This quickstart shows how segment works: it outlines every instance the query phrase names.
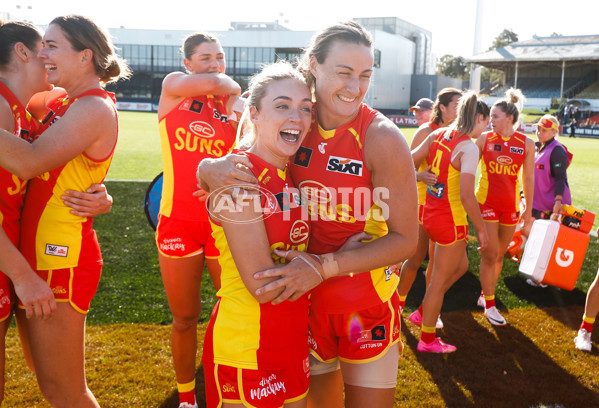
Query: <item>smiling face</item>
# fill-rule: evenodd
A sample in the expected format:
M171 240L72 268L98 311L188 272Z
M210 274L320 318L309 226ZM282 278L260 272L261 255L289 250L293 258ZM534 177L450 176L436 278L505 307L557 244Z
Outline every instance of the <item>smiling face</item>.
M432 110L429 109L425 110L418 109L414 109L413 113L415 118L417 122L417 125L420 126L425 123L429 122L432 114Z
M326 129L336 128L352 119L358 112L361 104L370 84L370 79L373 72L373 52L371 48L362 44L351 43L344 41L334 41L329 48L328 54L322 64L318 63L315 57L311 57L310 69L315 78L316 99L318 103L318 116L320 124Z
M217 42L211 42L205 41L195 47L194 51L190 58L191 59L184 58L184 64L187 70L192 74L211 73L225 73L226 68L224 51L221 45Z
M442 119L444 125L448 125L453 122L454 122L457 117L458 113L458 105L461 98L461 95L458 94L453 96L450 102L446 105L440 104L439 107L442 113Z
M256 129L256 142L249 150L271 164L279 168L284 168L289 158L296 152L304 138L310 126L312 105L310 92L306 84L296 79L290 79L275 80L268 84L266 91L258 106L250 109L251 119Z
M61 87L68 89L73 82L78 78L80 71L80 67L90 63L91 55L91 51L87 49L82 51L75 51L61 28L56 24L50 24L47 29L42 40L43 48L39 51L38 56L44 64L47 70L48 82Z

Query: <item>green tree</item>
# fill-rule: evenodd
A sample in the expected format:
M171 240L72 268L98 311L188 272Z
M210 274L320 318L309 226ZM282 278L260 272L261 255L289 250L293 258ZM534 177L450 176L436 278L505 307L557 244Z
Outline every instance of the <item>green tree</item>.
M443 75L448 77L457 78L465 80L469 79L470 68L469 65L463 57L446 54L439 61L437 68L437 74Z
M488 49L490 50L503 47L510 44L518 41L518 35L509 29L504 29L494 40L492 46Z
M504 29L494 40L489 50L493 50L499 48L504 47L510 44L518 41L518 35L509 29ZM496 84L502 80L503 76L502 71L485 67L481 68L481 81L489 81L490 85Z

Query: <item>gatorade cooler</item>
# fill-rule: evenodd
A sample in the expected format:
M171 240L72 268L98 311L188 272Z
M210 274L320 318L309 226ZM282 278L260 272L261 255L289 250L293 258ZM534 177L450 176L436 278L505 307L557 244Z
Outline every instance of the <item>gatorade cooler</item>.
M521 274L535 281L568 290L574 289L579 274L586 254L590 238L588 234L579 231L565 226L556 221L550 220L535 220L526 244L519 268Z

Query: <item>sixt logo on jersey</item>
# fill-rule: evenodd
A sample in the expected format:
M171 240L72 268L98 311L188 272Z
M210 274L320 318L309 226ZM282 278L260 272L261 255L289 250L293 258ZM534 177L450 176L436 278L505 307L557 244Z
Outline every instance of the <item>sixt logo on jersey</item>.
M512 146L510 148L510 153L518 154L520 155L524 154L524 148Z
M327 166L327 170L344 174L348 174L352 175L361 176L362 174L363 162L356 160L340 157L334 156L330 156L328 162Z

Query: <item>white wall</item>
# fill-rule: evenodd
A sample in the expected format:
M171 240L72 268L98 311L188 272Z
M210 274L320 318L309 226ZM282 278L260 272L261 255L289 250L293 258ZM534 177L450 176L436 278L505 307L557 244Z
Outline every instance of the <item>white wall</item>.
M374 39L374 44L375 48L381 51L381 64L380 68L375 68L370 90L365 101L371 106L380 109L407 109L410 105L410 98L411 76L413 72L415 60L415 43L400 36L393 35L379 30L375 30L372 32Z

